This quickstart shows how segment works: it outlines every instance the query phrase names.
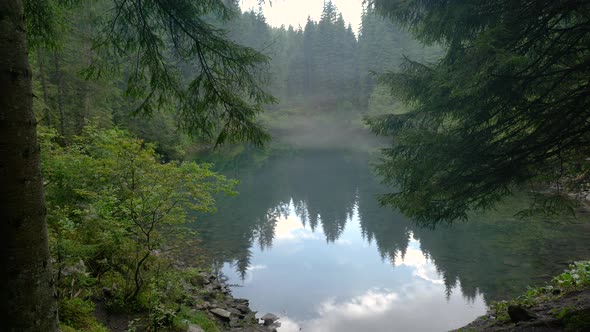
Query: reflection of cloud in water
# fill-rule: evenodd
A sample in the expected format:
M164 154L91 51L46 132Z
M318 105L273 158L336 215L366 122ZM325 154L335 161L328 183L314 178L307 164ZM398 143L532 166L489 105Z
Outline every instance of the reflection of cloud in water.
M345 312L349 318L358 319L378 315L390 309L392 303L399 299L399 296L395 293L380 293L376 290L369 290L366 294L354 298L347 302L342 303L338 303L334 300L332 300L325 302L320 305L319 312L321 316L326 316L334 313Z
M411 270L412 275L418 277L401 285L394 290L388 289L370 289L360 295L344 300L331 299L324 301L317 306L315 319L300 321L287 317L281 317L281 332L291 332L302 331L316 332L397 331L439 331L457 328L468 323L475 317L484 313L486 309L486 304L482 296L478 294L469 305L465 306L465 301L461 295L459 284L447 299L445 295L445 285L431 260L426 257L421 251L419 242L412 237L403 259L396 260L395 267L405 266Z
M294 241L307 239L318 240L321 238L321 232L316 231L316 234L310 230L305 228L303 224L299 218L293 214L291 214L286 217L282 217L278 218L275 230L275 241L288 240Z
M434 264L427 258L419 248L419 241L415 240L412 235L406 252L403 259L396 259L395 263L395 267L402 266L412 267L413 271L413 275L436 284L444 284L444 283Z
M300 322L295 321L288 317L282 317L280 332L286 332L307 331L312 332L327 332L336 331L340 332L367 331L439 331L452 329L467 323L479 314L485 313L485 304L481 295L477 297L471 306L465 307L463 300L460 296L452 296L447 301L445 297L440 295L445 286L417 281L404 286L398 291L372 289L359 296L343 301L329 300L320 304L317 311L318 318ZM449 315L450 312L456 312L461 309L464 318L459 318L455 315Z
M254 272L258 270L263 270L267 269L267 266L265 265L252 265L247 268L246 271L243 281L244 285L245 284L252 282L254 276Z
M353 245L353 242L350 240L341 238L337 240L336 239L335 244L339 245L343 245L348 246Z

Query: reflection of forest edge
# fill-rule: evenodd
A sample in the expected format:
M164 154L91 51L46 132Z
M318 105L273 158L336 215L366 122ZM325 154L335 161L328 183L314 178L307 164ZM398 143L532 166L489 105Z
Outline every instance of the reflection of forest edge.
M201 216L195 226L201 237L202 245L217 266L229 261L244 276L250 264L253 246L257 245L263 250L272 246L276 225L279 217L294 213L301 219L305 226L315 230L320 226L328 243L337 240L356 209L364 238L371 243L375 243L383 259L392 262L404 256L411 236L420 241L423 253L431 259L445 282L448 292L459 284L465 297L474 298L479 291L488 302L516 295L525 290L528 285L538 284L562 270L568 262L589 256L590 226L572 218L519 220L512 216L527 203L524 195L512 198L496 211L472 216L471 222L439 227L435 230L418 228L398 212L379 206L374 195L387 190L370 174L368 154L316 151L296 154L288 157L272 157L259 168L238 168L230 173L241 180L238 197L219 198L217 214L210 216ZM294 211L288 210L293 201Z

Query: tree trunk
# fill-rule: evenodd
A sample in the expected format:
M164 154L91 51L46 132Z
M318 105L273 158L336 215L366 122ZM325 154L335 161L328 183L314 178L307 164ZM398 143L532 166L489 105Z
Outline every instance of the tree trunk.
M39 69L39 75L41 82L43 97L44 107L45 119L47 126L51 126L52 124L51 114L48 101L48 93L46 77L44 61L44 57L42 54L41 50L38 50L37 53Z
M28 60L22 0L1 0L0 5L0 256L0 313L3 317L0 322L3 331L57 331L57 310L52 281L45 217L46 213L40 167L40 157L36 134L36 123L32 108L32 76Z
M91 93L89 84L91 83L87 82L83 82L82 84L83 104L83 111L79 119L78 129L77 134L81 134L88 123L90 119L90 95Z
M57 81L57 94L58 108L60 116L60 135L65 139L65 113L63 99L63 75L61 71L60 61L57 51L54 51L54 60L55 70Z

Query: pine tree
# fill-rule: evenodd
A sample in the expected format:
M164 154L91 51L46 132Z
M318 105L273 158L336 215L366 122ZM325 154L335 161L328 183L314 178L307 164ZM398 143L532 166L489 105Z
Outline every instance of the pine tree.
M479 2L456 1L437 4L417 0L405 2L374 0L376 9L409 28L425 43L442 43L445 48L444 58L433 64L405 61L402 72L387 74L381 77L412 109L409 113L386 116L369 121L374 131L393 137L393 145L384 151L384 162L379 167L379 172L387 182L396 186L400 191L383 197L383 202L394 204L421 222L432 223L466 218L468 210L491 207L515 187L534 183L552 184L557 188L578 188L588 182L589 167L587 162L590 127L590 85L587 80L590 75L590 2L543 1ZM553 209L554 205L541 202L541 210Z

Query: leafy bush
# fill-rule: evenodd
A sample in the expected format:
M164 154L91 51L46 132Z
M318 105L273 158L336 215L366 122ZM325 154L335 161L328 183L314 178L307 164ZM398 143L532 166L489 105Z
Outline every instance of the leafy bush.
M61 299L59 302L59 308L60 320L62 324L61 329L63 331L76 331L101 332L107 332L108 330L103 326L97 322L94 316L94 303L90 300L85 300L78 298L70 298L68 299Z
M117 129L101 130L89 125L81 136L74 137L70 146L60 146L56 130L40 127L39 134L42 150L42 162L47 201L50 244L56 270L56 287L64 305L66 316L84 314L91 307L83 305L77 313L71 305L76 297L86 298L92 295L101 295L106 290L105 302L110 309L156 310L157 306L150 298L152 293L163 287L161 303L168 303L183 293L178 287L179 282L170 268L173 252L188 244L191 233L181 228L188 220L188 211L211 212L215 210L214 194L221 192L231 194L236 181L228 179L212 171L212 165L192 162L174 162L162 163L156 153L154 146L132 137L127 132ZM158 283L149 282L157 275ZM142 294L148 287L151 294Z
M553 283L560 287L568 289L574 289L576 288L590 286L590 261L580 261L576 262L568 267L571 269L553 278Z

